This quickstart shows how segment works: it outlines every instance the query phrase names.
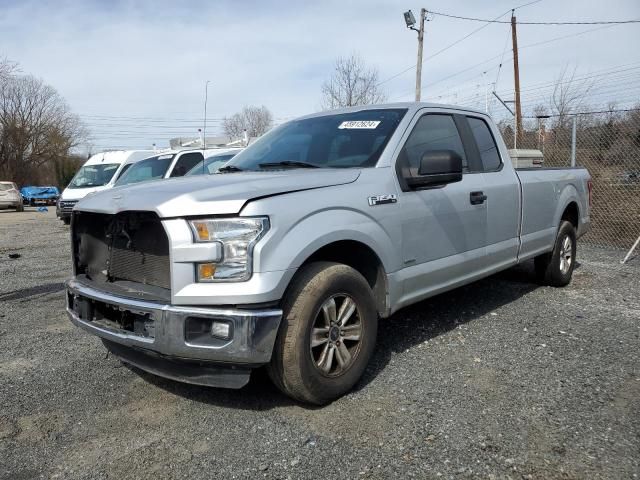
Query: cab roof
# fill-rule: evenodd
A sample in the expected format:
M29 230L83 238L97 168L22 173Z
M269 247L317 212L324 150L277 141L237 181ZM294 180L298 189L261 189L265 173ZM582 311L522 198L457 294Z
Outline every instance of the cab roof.
M396 109L407 109L410 113L414 113L418 110L424 108L435 108L453 110L458 110L462 112L468 112L487 116L486 112L480 110L454 105L425 102L396 102L398 103L375 104L349 107L319 112L299 117L294 120L298 120L329 115L341 114L366 111L371 110Z

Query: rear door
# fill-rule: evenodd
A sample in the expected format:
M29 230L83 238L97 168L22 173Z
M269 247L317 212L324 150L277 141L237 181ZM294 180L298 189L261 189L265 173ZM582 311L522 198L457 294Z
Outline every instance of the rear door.
M519 183L510 161L504 161L501 157L496 137L500 133L492 130L490 120L480 115L466 115L465 119L470 133L469 155L475 158L475 163L481 165L484 185L483 189L487 205L487 247L484 259L484 268L491 272L516 263L519 244L520 198L520 190Z
M463 176L461 181L438 187L400 193L399 202L403 203L402 247L403 261L405 266L404 297L402 303L408 303L437 292L474 276L483 268L485 249L487 241L487 204L482 198L484 187L484 178L477 157L468 154L463 139L465 118L455 113L428 112L420 116L413 126L397 158L398 165L407 165L412 174L418 169L421 156L429 150L453 150L463 158Z

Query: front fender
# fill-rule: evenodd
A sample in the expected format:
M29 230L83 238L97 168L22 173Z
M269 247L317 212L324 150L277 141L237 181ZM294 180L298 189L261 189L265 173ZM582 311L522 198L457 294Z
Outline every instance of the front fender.
M386 274L396 270L397 259L391 254L396 251L389 235L375 219L355 209L339 208L331 208L325 210L313 212L301 218L296 222L287 226L275 223L262 245L256 248L256 271L262 272L293 269L299 268L314 252L331 243L344 240L357 241L369 247L379 257Z

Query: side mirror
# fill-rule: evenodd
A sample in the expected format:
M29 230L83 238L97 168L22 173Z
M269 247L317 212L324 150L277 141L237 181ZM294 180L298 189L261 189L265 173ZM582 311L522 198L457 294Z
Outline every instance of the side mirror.
M434 150L426 152L422 155L418 171L418 176L406 178L408 185L412 188L416 188L440 185L461 181L462 179L462 158L455 152L451 150Z

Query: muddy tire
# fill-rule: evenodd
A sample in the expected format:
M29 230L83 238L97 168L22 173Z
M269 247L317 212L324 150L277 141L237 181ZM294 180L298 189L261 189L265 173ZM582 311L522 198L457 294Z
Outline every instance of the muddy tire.
M301 268L292 282L283 301L283 317L271 360L267 370L274 384L284 393L299 401L320 405L325 404L341 396L353 388L362 375L374 350L377 332L377 313L371 288L363 276L349 266L331 262L315 262Z
M570 283L575 266L576 254L576 232L574 227L569 221L562 221L558 231L553 251L536 257L534 261L537 279L543 284L558 287L563 287Z

